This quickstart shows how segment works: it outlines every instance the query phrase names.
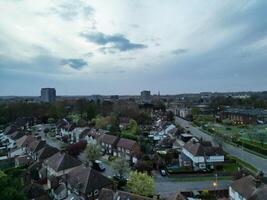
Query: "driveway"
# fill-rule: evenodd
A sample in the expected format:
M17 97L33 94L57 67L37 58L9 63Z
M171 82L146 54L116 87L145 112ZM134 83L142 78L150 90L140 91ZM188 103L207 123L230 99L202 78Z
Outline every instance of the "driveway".
M222 146L223 146L224 151L228 153L233 156L237 157L242 160L256 167L259 171L263 171L264 172L264 176L267 176L267 159L265 159L256 155L250 153L242 150L242 149L239 148L223 142ZM178 117L175 118L175 119L177 123L181 125L184 128L191 131L191 134L199 138L201 138L201 137L205 140L211 141L215 141L214 140L213 136L207 134L195 127L194 127L187 121Z

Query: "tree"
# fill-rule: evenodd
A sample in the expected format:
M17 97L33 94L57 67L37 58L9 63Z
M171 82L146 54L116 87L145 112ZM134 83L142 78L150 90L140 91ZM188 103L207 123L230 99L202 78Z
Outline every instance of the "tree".
M152 196L154 193L155 188L155 184L153 178L148 175L145 173L138 172L136 171L131 171L129 175L128 185L132 192L136 193L140 195L147 196Z
M86 147L87 142L85 141L87 140L82 140L78 142L77 143L68 145L67 147L67 151L70 155L75 156L79 155Z
M21 180L18 179L17 172L13 172L17 170L9 170L10 172L0 178L0 199L9 200L26 200L26 196L25 195L22 191L22 187Z
M6 175L1 169L0 172L0 178L6 176Z
M129 171L130 170L129 167L129 163L123 158L117 158L114 162L113 167L115 174L119 176L121 178L126 175Z
M86 156L89 162L90 162L94 163L95 161L96 160L100 158L101 156L101 148L98 144L90 143L89 143L86 148L85 150Z
M139 160L136 164L135 169L139 172L143 172L141 173L147 172L145 173L151 174L151 173L153 169L153 162L151 161Z

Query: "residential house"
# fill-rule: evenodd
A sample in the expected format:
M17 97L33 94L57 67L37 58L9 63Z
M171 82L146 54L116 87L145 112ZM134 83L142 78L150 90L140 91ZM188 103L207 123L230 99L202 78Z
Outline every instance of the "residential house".
M117 136L106 134L104 134L100 139L101 149L102 147L102 152L112 155L113 155L113 151L116 149L116 145L119 139Z
M230 200L263 200L267 199L267 185L261 182L261 176L259 175L256 177L254 177L250 175L246 176L233 182L229 187L229 196Z
M147 197L132 193L123 191L114 191L110 189L106 188L103 188L100 193L98 200L152 200L152 198Z
M27 148L27 150L28 154L34 157L35 153L41 149L46 145L46 141L42 140L33 140L35 141L31 142Z
M49 145L46 145L38 151L36 152L34 156L35 160L40 161L42 161L50 157L59 152L60 151L56 148Z
M22 156L17 156L15 159L15 167L17 167L28 166L32 161L31 157L27 155L20 155Z
M102 138L104 135L109 133L109 131L101 129L97 129L93 128L91 129L90 129L85 137L85 139L87 142L88 143L95 143L99 142L100 143L101 136Z
M97 199L101 189L105 187L106 188L112 188L112 181L97 171L91 168L83 166L80 166L70 171L67 176L67 182L69 193L73 193L81 197L86 200L90 200Z
M89 132L90 128L88 127L76 127L78 128L74 128L71 132L70 134L71 136L71 141L72 143L76 143L85 138L87 133Z
M24 136L15 141L16 145L16 148L11 150L10 149L9 156L9 157L13 158L13 157L25 154L26 152L27 154L27 146L28 148L30 144L34 141L35 141L35 138L33 136L29 135L24 135Z
M196 171L199 170L204 170L208 168L213 168L215 164L216 165L221 164L224 162L224 155L223 151L221 147L218 147L212 146L211 142L203 141L198 141L194 139L192 139L185 144L182 150L182 152L180 158L180 164L183 165L183 160L182 160L184 156L188 157L191 161L192 166Z
M122 157L124 156L126 160L128 160L133 163L136 163L137 161L137 159L140 154L140 147L137 143L136 141L124 138L119 138L119 140L116 146L116 151L114 151L113 155L115 156Z
M62 134L63 129L68 128L66 127L70 124L66 119L63 119L59 120L56 124L56 133L58 134Z
M43 161L43 169L45 169L47 174L46 175L48 179L48 184L47 182L48 188L51 188L54 179L68 173L69 172L76 167L81 165L83 163L82 162L75 158L63 152L59 152ZM44 174L39 172L41 177L39 178L43 178Z

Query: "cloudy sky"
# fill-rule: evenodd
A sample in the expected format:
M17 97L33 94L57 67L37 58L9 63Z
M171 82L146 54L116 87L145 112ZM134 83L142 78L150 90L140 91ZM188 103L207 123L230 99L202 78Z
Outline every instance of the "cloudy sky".
M154 93L173 94L188 92L213 91L230 91L267 90L267 0L207 0L203 1L195 0L40 0L0 0L0 95L39 95L41 87L55 87L59 95L122 94L137 94L144 89L150 90Z

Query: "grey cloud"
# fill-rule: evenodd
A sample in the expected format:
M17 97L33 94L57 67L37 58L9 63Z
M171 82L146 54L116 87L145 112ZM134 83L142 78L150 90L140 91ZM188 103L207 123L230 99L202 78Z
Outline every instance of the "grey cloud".
M100 50L101 52L106 53L113 53L117 51L115 50L122 51L128 51L132 50L141 49L147 48L147 46L143 44L135 43L133 43L123 35L121 34L108 35L100 32L94 32L92 33L81 33L81 36L85 38L89 41L103 46L107 45L111 45L111 47L102 47Z
M76 19L79 15L81 15L86 18L90 17L93 14L94 10L91 6L90 8L90 6L78 1L69 1L63 4L60 4L62 5L50 9L50 12L59 16L63 19L66 20L72 20Z
M128 61L131 60L135 60L137 58L133 57L123 57L121 58L120 59L120 60L124 60Z
M88 64L85 60L81 59L63 59L62 62L63 65L67 65L74 69L78 70L87 65Z
M177 55L182 54L184 54L188 52L188 50L187 49L179 48L180 49L176 49L171 52L172 53Z

